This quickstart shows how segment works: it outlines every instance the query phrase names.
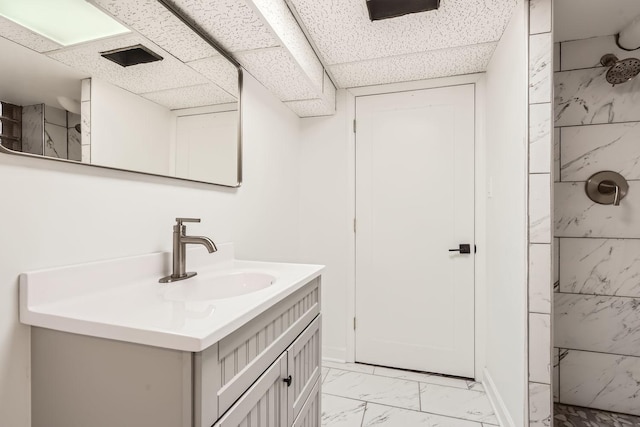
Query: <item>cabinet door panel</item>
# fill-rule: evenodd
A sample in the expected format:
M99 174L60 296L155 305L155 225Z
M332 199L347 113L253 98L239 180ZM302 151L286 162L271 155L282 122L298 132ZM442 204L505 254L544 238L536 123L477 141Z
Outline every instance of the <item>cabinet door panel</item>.
M320 311L320 279L316 278L311 282L219 342L219 371L221 375L221 386L218 392L218 408L219 414L224 413L242 394L265 369L281 354L286 350L288 346L305 328Z
M288 359L288 372L292 379L291 385L288 389L289 410L289 423L291 425L301 411L303 405L311 393L315 384L320 376L320 357L321 335L321 314L315 318L315 319L309 326L296 340L287 351Z
M321 423L321 405L320 382L319 378L315 383L308 398L300 411L298 416L293 424L293 427L320 427Z
M285 353L275 362L264 373L249 389L229 410L214 427L239 427L244 426L283 427L288 425L287 418L288 414L286 408L287 404L286 385L283 380L286 376L286 368L287 362Z

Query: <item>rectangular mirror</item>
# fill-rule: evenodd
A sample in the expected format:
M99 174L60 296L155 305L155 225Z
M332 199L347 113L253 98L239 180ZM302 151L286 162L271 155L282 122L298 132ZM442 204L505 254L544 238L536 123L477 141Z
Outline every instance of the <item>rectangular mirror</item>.
M237 63L164 0L144 0L140 2L117 2L110 0L32 0L28 2L0 2L0 133L0 152L171 177L232 187L240 186L242 180L241 119L242 70Z

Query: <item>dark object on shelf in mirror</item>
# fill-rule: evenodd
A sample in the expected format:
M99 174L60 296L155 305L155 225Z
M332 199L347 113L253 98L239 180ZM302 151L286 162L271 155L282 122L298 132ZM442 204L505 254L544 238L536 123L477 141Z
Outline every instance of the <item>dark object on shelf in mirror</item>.
M5 147L12 150L18 151L22 150L21 138L22 134L22 107L4 102L0 102L0 143Z

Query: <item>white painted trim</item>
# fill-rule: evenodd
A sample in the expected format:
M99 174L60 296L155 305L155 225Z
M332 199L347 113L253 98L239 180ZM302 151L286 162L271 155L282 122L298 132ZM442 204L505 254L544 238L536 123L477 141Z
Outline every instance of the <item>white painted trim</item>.
M487 196L486 145L486 80L484 74L475 84L476 95L475 100L475 117L476 123L475 152L475 242L477 249L475 265L475 379L481 383L484 379L484 369L486 362L487 291L486 270L486 223Z
M484 379L483 384L487 395L494 410L500 426L505 427L516 427L515 423L510 415L504 402L498 391L488 370L485 367L483 374Z
M484 77L485 73L475 73L466 75L447 77L434 79L413 81L408 82L369 86L346 89L346 91L354 96L363 96L415 90L435 88L473 83L476 83ZM355 118L355 116L350 118Z
M325 357L323 352L322 361L324 361L338 363L349 363L344 361L346 360L345 359L340 357Z
M337 347L331 347L324 345L322 347L322 359L325 360L339 362L344 364L347 359L347 353L345 348Z
M355 135L351 126L356 117L355 104L355 97L380 94L468 84L475 84L476 89L475 104L476 111L475 144L475 180L476 184L475 195L475 240L479 251L483 250L485 242L486 214L486 168L484 155L486 142L485 133L485 72L466 75L390 84L352 88L346 90L347 124L347 138L349 146L348 173L348 188L350 204L348 210L349 218L355 218ZM482 251L480 256L476 255L475 286L475 380L483 381L486 357L485 352L486 330L486 289L485 260ZM343 361L355 362L355 332L353 328L353 319L355 315L355 236L352 229L349 229L349 251L347 295L347 319L346 354ZM323 347L323 354L339 354Z
M346 325L347 329L346 340L346 347L345 362L355 362L355 331L353 325L353 320L355 317L355 286L356 282L355 263L355 233L351 221L349 221L348 240L348 252L347 275L348 279L347 286L347 314ZM355 133L353 130L353 125L355 118L355 97L349 90L345 90L346 104L348 121L346 127L348 148L347 171L348 195L348 218L355 218L356 213L355 204L355 138Z

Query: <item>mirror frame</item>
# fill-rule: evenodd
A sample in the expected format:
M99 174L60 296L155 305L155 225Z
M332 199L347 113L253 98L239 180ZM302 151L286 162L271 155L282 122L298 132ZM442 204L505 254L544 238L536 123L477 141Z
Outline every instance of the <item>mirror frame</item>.
M161 4L181 21L192 31L200 37L237 68L238 76L238 119L237 142L237 183L233 184L223 184L197 180L175 176L159 174L94 164L80 162L72 160L15 151L9 149L0 144L0 153L32 158L36 159L47 160L91 167L141 174L149 176L153 176L225 187L230 188L239 188L242 184L243 178L242 155L243 148L242 139L243 109L242 111L243 85L243 70L240 64L230 55L223 49L190 19L186 15L167 0L155 0Z

